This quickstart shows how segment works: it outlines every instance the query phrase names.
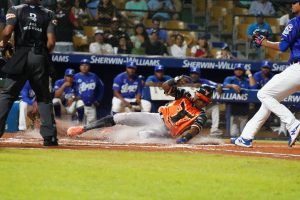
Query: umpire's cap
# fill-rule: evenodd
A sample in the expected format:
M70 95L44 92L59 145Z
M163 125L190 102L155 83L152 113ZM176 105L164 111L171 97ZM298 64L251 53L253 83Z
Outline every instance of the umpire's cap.
M195 96L196 96L202 100L207 103L211 103L211 99L214 89L214 88L208 85L204 84L202 85L201 85L199 89L195 92Z
M130 61L126 63L126 67L129 68L137 68L137 66L135 62L134 61Z
M81 66L82 64L86 64L90 65L91 61L88 59L82 59L80 62Z
M243 70L244 72L245 69L243 64L241 63L236 63L234 66L234 70Z
M65 75L66 76L74 76L75 74L75 70L70 68L68 68L67 70L66 68Z
M200 74L201 73L201 69L198 67L191 67L190 69L190 73L195 73Z
M267 68L271 69L271 65L269 61L265 60L266 61L262 61L261 66L263 68Z

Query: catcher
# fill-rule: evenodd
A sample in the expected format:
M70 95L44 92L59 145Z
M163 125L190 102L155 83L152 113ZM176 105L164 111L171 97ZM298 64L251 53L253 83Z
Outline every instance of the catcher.
M96 128L109 127L113 126L117 124L138 127L147 127L149 132L153 135L153 133L157 136L164 136L169 133L173 138L177 138L176 143L181 144L186 143L202 131L201 130L207 119L206 114L203 109L206 106L211 103L211 99L213 88L207 85L202 85L195 93L194 97L183 89L178 89L177 86L187 77L183 76L178 76L163 83L162 87L166 95L170 95L176 98L175 100L166 105L159 108L158 113L135 112L131 113L118 113L113 116L107 116L97 121L85 126L70 127L67 131L68 136L76 136L88 131Z

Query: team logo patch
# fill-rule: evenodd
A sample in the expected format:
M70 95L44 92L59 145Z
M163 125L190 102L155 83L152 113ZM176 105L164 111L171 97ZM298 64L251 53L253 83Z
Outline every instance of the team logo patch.
M291 30L292 32L293 26L292 24L288 24L284 30L282 34L282 35L287 36L288 35Z
M34 13L30 13L29 19L35 22L37 21L37 15Z
M51 23L55 25L59 24L58 23L57 20L52 20Z
M16 15L12 13L10 13L6 15L6 20L14 18L16 18Z

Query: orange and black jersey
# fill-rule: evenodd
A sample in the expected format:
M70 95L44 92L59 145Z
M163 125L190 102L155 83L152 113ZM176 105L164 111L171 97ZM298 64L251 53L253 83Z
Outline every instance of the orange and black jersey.
M180 135L193 126L197 126L200 130L206 122L207 116L203 109L199 109L194 106L192 101L191 94L187 92L183 89L175 89L173 96L175 96L175 100L165 106L161 106L158 111L162 114L165 124L170 131L172 136L176 137Z

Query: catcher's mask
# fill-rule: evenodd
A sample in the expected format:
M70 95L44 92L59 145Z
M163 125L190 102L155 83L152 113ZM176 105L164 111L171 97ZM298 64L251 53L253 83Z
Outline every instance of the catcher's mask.
M208 104L211 103L212 100L211 99L213 92L214 88L210 87L212 86L206 85L205 84L201 86L200 87L195 93L195 96L202 100L203 101Z

